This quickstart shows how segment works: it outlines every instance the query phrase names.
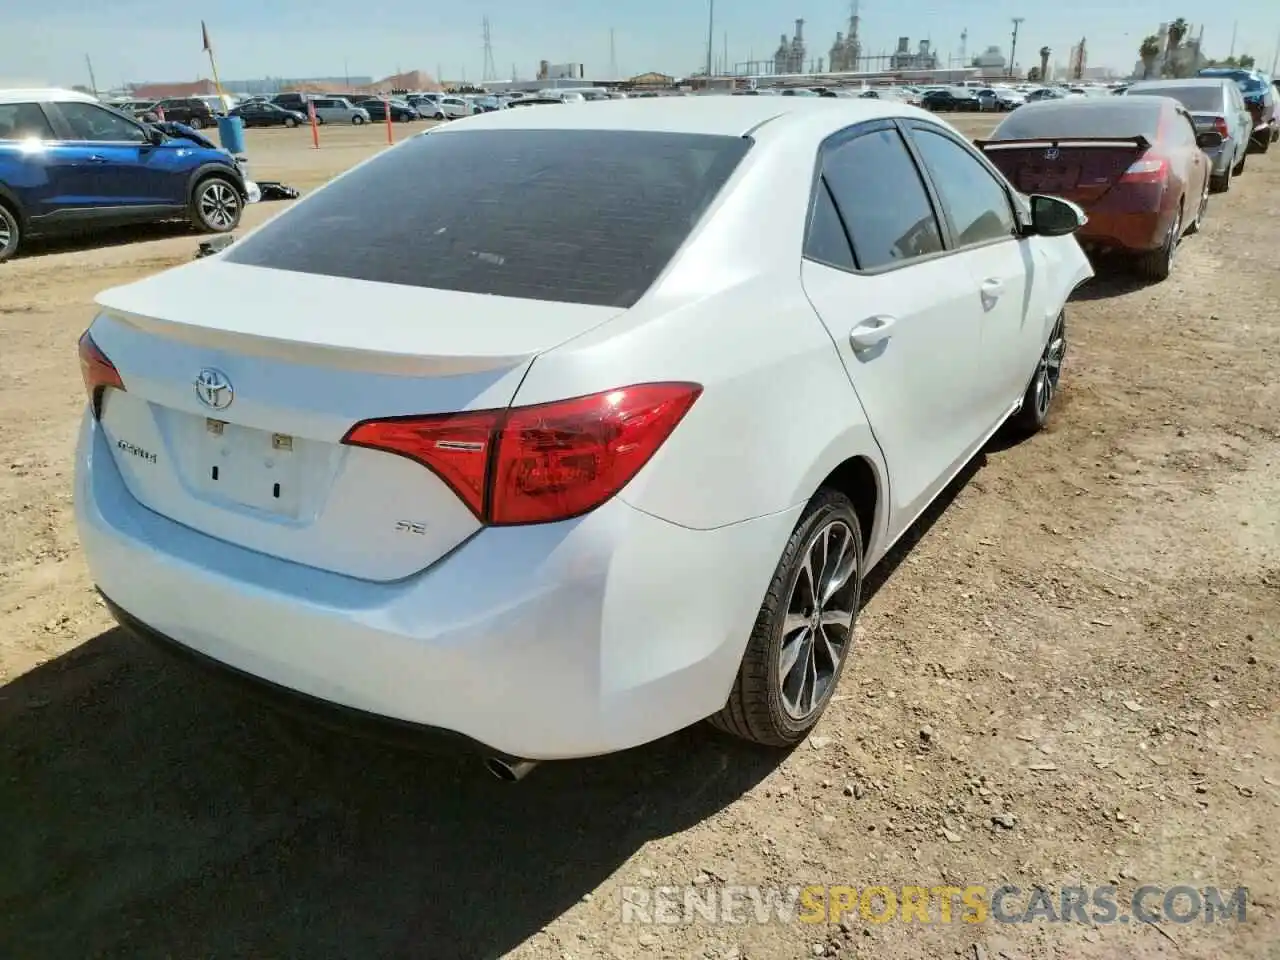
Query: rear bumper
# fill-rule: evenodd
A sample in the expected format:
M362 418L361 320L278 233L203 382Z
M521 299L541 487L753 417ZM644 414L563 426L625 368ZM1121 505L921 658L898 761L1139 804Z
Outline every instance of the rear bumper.
M555 525L483 530L427 571L394 583L361 581L271 558L195 532L143 508L128 492L97 424L85 415L77 453L76 512L82 546L94 580L131 630L171 642L229 669L309 698L405 724L452 731L500 755L533 759L555 759L607 753L651 741L706 717L724 704L774 566L801 508L709 531L683 529L638 511L616 498L587 516Z
M1138 252L1156 249L1161 245L1169 225L1165 216L1158 212L1114 212L1089 209L1088 222L1077 235L1081 244L1087 248L1114 249Z

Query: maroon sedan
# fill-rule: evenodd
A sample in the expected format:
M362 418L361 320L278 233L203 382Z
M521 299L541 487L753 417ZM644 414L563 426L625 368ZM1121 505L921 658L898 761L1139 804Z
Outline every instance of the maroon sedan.
M1217 132L1199 132L1183 104L1166 97L1050 99L1018 108L979 146L1020 192L1058 195L1082 206L1090 220L1076 236L1087 251L1132 253L1138 273L1155 281L1168 277L1179 241L1200 226L1207 208L1212 164L1204 151L1222 140Z

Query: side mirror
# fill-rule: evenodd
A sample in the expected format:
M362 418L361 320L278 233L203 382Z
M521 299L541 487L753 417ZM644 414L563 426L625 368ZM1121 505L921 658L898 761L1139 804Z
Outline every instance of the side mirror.
M159 129L155 127L147 127L147 141L153 145L160 145L165 141L166 137L164 133Z
M1197 145L1204 150L1213 149L1221 146L1224 142L1224 137L1219 133L1215 131L1207 131L1197 134Z
M1088 221L1087 215L1078 205L1057 197L1033 194L1030 198L1031 214L1030 234L1049 237L1073 234L1085 225Z

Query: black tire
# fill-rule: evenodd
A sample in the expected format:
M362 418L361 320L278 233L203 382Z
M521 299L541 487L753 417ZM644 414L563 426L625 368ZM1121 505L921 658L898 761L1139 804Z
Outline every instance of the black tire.
M291 117L287 117L284 122L285 127L290 129L298 127L298 122L295 118Z
M215 174L203 178L193 187L189 212L192 223L200 231L213 233L227 233L239 226L245 200L235 183L229 179Z
M1236 166L1232 168L1232 176L1240 176L1245 170L1249 152L1247 148L1245 153L1241 158L1240 162Z
M4 203L0 201L0 264L12 258L17 252L22 239L22 227L16 212Z
M204 123L201 117L197 116L192 116L188 125L195 130L203 129Z
M433 119L439 121L444 121L446 118L443 112L438 112L434 114Z
M1167 279L1171 273L1178 245L1181 239L1181 228L1183 217L1183 206L1180 201L1178 212L1161 248L1143 253L1136 258L1135 269L1138 275L1146 279L1158 282Z
M357 114L351 118L351 124L357 126L362 125L366 122L363 117Z
M1044 429L1047 425L1053 410L1053 401L1059 392L1061 374L1065 361L1067 347L1064 310L1058 317L1042 352L1020 408L1010 419L1008 425L1010 429L1020 436L1029 436Z
M810 500L785 547L763 601L727 704L708 720L719 729L758 744L786 748L800 742L817 723L833 695L853 648L853 630L861 600L864 556L860 523L853 504L845 494L824 487ZM803 586L814 564L805 564L824 536L828 537L826 554L833 573L845 570L845 563L851 563L842 585L831 596L832 605L848 612L848 625L832 623L820 628L824 638L845 632L837 663L832 667L828 652L841 644L825 638L819 646L815 631L820 611L798 614L808 620L793 629L791 645L798 653L789 672L783 676L784 625L792 605L803 607L813 588ZM811 664L815 680L809 709L798 714L787 707L785 690L802 656L805 660L797 699L803 700ZM815 576L821 584L829 567L825 565ZM832 564L829 551L840 550ZM824 671L820 682L817 671Z
M1212 176L1210 180L1210 189L1212 193L1224 193L1229 192L1232 182L1234 174L1234 169L1229 166L1223 174Z

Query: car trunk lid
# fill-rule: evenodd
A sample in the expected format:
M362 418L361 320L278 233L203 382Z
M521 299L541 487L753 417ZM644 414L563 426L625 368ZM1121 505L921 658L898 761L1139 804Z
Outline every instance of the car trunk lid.
M1014 186L1024 193L1053 194L1084 205L1097 201L1118 183L1132 164L1141 158L1151 144L1145 137L1129 138L1090 138L977 141L977 145Z
M232 264L214 256L102 295L91 337L118 369L126 391L107 390L100 419L114 460L134 497L145 507L200 532L265 554L363 579L386 581L406 577L432 564L477 531L481 523L452 488L428 469L403 457L341 443L353 424L363 420L500 408L509 405L535 356L623 312L617 308L546 302L319 276Z

